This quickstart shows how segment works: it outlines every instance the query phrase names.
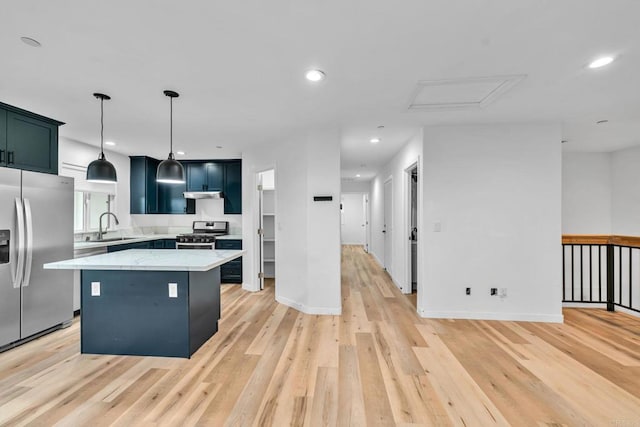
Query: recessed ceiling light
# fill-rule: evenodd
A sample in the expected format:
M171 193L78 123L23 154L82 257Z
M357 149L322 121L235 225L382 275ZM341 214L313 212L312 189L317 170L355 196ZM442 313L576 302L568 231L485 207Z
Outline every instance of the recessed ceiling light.
M314 69L307 71L305 75L306 79L313 82L318 82L324 80L326 76L324 72L320 70Z
M606 120L600 120L595 123L598 124L602 124L607 123L610 121L608 120L604 119Z
M356 174L356 178L359 178L361 175L360 174Z
M384 125L380 125L376 127L379 129L383 129L386 127Z
M181 155L185 155L185 152L183 151L176 151L176 154Z
M614 61L614 58L609 56L605 56L607 57L602 57L595 60L590 63L588 67L593 69L595 68L599 68L608 65Z
M28 45L32 47L40 47L41 45L42 44L38 41L32 38L28 37L20 37L21 41Z
M568 140L561 140L562 145L563 144L568 142Z
M224 146L217 145L216 148L218 149L222 149L223 147Z
M380 138L376 137L370 139L370 142L375 144L380 142L381 140Z
M106 140L105 145L111 146L115 146L117 144L113 141L107 141Z

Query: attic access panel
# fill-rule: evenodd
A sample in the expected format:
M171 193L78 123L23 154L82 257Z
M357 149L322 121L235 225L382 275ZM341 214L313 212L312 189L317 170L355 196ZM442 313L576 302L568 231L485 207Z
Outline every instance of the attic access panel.
M508 75L506 76L497 76L459 79L435 80L429 80L419 81L412 95L408 110L434 111L479 109L494 101L524 79L527 75Z

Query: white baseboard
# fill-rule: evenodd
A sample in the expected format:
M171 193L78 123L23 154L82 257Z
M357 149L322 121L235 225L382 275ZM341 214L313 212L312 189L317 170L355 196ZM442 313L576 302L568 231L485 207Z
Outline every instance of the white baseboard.
M437 311L418 310L418 314L424 318L449 319L482 320L518 321L520 321L554 323L563 323L563 315L553 315L530 313L499 313L487 312Z
M275 300L282 304L290 307L302 312L306 314L321 315L341 315L341 306L333 308L331 307L309 307L305 305L284 297L276 295Z
M606 309L606 303L583 303L567 302L562 304L563 307L568 308L589 308Z

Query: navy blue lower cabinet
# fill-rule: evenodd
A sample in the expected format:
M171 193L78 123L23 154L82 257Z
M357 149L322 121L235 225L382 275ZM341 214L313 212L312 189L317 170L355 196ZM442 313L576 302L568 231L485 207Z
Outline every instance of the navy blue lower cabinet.
M243 282L242 267L242 257L239 257L220 266L221 282L224 283L231 283L240 284ZM220 239L215 241L215 249L223 249L242 250L242 240L238 239Z
M167 271L125 271L83 270L81 284L82 317L81 326L81 353L178 357L188 358L212 336L217 332L221 312L220 297L220 268L215 268L205 272ZM91 295L97 282L100 290L99 295ZM171 295L169 290L174 285L177 291L175 295Z

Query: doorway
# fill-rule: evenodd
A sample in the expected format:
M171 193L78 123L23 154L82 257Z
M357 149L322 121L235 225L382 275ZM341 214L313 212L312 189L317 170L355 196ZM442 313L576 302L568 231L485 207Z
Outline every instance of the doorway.
M368 197L366 193L343 193L341 196L341 244L346 245L355 245L362 246L366 253L368 250Z
M258 185L259 206L258 213L259 226L258 230L259 242L258 246L259 256L259 278L261 290L268 286L275 286L276 254L275 248L276 242L276 202L275 171L273 168L259 173L257 177Z
M418 169L417 164L410 166L406 171L408 192L407 203L408 203L407 210L408 216L407 220L409 241L407 255L408 264L407 285L404 289L406 294L417 294L418 279L417 274L418 266L417 264L418 236Z
M388 178L384 183L384 209L383 228L382 232L384 237L384 268L390 275L392 272L393 248L393 214L393 195L392 178Z

